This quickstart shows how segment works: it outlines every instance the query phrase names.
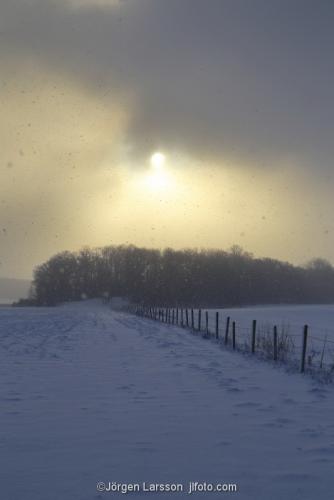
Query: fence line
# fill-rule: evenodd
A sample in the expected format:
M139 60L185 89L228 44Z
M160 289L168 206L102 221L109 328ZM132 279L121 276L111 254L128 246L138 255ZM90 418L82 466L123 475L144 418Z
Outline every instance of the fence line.
M200 334L205 338L211 338L230 349L249 353L263 359L271 360L275 363L285 364L301 373L309 373L323 381L330 382L334 373L334 341L328 339L327 335L323 338L310 335L309 326L305 324L299 334L289 332L286 324L281 325L259 324L257 320L253 319L249 327L238 326L237 322L228 315L224 323L219 311L213 311L213 318L206 309L204 326L202 320L202 309L186 308L176 308L137 306L132 306L127 310L137 315L171 325L179 326L188 330L195 334ZM300 339L301 346L296 345L296 339Z

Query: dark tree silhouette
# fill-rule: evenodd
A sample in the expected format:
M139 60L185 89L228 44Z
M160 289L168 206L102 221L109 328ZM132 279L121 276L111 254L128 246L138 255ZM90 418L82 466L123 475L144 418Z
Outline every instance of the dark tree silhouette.
M258 259L234 245L229 251L217 250L197 250L187 249L179 251L168 248L162 251L130 246L112 246L96 249L85 248L79 252L63 252L56 255L35 269L31 302L40 305L54 305L60 302L78 300L83 298L125 296L134 302L154 305L183 306L217 306L280 303L326 303L334 301L334 270L330 263L320 258L313 260L304 267L298 267L285 262L267 258Z

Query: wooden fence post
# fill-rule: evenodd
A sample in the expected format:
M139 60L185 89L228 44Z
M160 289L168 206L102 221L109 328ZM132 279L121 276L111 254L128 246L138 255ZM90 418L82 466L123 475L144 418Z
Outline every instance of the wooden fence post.
M186 308L186 326L188 329L189 325L189 319L188 308Z
M206 318L206 335L208 338L209 334L209 328L208 324L209 326L208 317L208 311L206 311L206 316L205 314Z
M201 309L199 309L198 312L198 330L200 333L201 329Z
M194 329L194 311L192 307L191 312L191 327L193 331Z
M230 317L228 316L226 321L225 338L225 346L228 342L229 329L230 321Z
M326 344L327 340L327 336L326 334L324 341L324 343L321 356L320 365L321 370L323 366L323 361L324 357Z
M179 309L177 306L176 311L176 323L178 326L179 322Z
M273 346L274 360L275 361L277 361L278 357L278 339L277 330L277 326L274 326Z
M184 312L182 307L181 309L181 327L184 327L184 317L183 312Z
M255 352L256 336L256 324L257 324L256 320L253 320L252 325L252 336L251 351L254 355Z
M305 362L307 346L308 329L308 325L306 325L304 326L303 337L302 355L301 362L301 373L304 373L305 369Z
M219 337L219 313L217 310L216 315L216 338L218 341Z
M232 326L232 342L233 350L235 350L236 346L236 326L235 321L233 321Z

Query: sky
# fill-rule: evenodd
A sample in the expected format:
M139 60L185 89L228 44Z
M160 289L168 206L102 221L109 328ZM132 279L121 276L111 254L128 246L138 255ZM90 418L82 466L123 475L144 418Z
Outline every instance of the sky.
M334 3L326 1L287 0L0 0L0 276L30 278L35 267L57 252L114 244L129 244L158 248L229 248L236 243L259 257L272 257L302 265L314 257L323 257L334 263L333 175L334 143L333 137L334 41ZM164 161L156 163L151 157L159 151Z

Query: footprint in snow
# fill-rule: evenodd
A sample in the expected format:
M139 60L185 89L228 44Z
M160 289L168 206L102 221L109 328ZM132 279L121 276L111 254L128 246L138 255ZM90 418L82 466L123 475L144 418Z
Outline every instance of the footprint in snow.
M261 405L258 404L260 403L251 402L253 401L249 401L247 402L243 402L235 404L236 407L241 407L239 408L246 407L251 408L251 407L255 408Z
M320 454L333 455L334 453L334 444L330 444L329 446L325 446L311 447L307 449L303 450L307 453L316 454Z
M125 391L130 392L134 389L133 388L131 385L124 385L117 387L117 390Z
M221 441L217 443L216 446L219 447L224 447L232 445L232 442L230 441Z
M321 432L320 432L315 429L310 428L307 428L303 429L299 432L303 435L312 438L316 438L320 436L321 434Z
M270 405L270 406L258 408L258 411L261 412L273 412L271 411L275 410L275 406Z
M243 392L243 390L238 388L239 387L232 387L225 389L228 391L226 392L234 393L238 393ZM224 387L224 384L220 384L220 385Z
M34 395L32 398L32 400L42 400L46 399L46 396L41 394L36 394L38 395Z
M286 418L278 418L273 421L267 422L263 424L260 425L263 425L264 427L275 428L282 428L286 426L287 425L295 423L294 421Z
M284 398L283 401L283 403L290 405L296 405L296 401L290 398Z
M290 424L295 423L295 421L291 419L282 417L278 417L276 420L277 423L282 424Z
M22 401L22 398L18 397L6 397L1 399L3 400L1 401L8 402L18 402Z
M315 463L331 463L332 461L333 460L328 458L322 457L320 458L316 458L312 460Z
M270 422L266 422L262 424L260 424L261 427L272 428L283 427L283 425L277 425L276 423Z

